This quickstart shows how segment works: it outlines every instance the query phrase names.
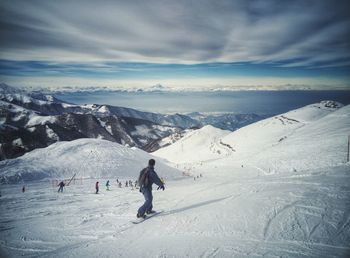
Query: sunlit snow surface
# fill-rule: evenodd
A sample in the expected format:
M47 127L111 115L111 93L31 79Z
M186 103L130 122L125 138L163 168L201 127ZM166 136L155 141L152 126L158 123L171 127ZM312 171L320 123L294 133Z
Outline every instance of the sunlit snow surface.
M56 177L60 175L65 177L82 169L86 175L99 178L82 180L82 185L77 184L66 187L63 193L57 193L57 187L46 181L26 184L26 192L21 192L22 184L1 185L0 243L1 253L4 257L107 257L348 257L350 252L350 165L346 161L347 140L350 126L350 106L331 108L321 103L258 122L231 133L210 127L191 132L174 144L153 153L174 162L173 166L185 174L169 167L158 157L155 170L166 179L166 191L154 191L154 209L163 213L137 225L132 224L138 208L143 202L143 197L137 189L116 186L116 176L123 180L136 179L139 169L152 155L101 140L85 139L67 143L58 143L45 149L34 151L7 163L8 175L17 173L19 169L50 168L47 176ZM100 181L100 194L93 193L96 180ZM112 181L111 191L106 191L104 186L107 179ZM6 174L2 166L2 175Z
M102 185L106 182L101 180L101 194L94 194L94 180L86 180L83 185L68 186L62 194L57 193L57 188L47 183L28 184L26 193L21 193L21 185L10 185L2 186L0 230L1 230L1 254L6 257L96 257L258 257L264 255L268 257L280 256L285 257L346 257L350 252L349 218L350 210L349 166L339 166L320 171L308 171L308 174L289 174L281 176L259 176L259 172L249 167L245 168L231 167L225 172L203 167L198 169L204 176L195 180L191 178L177 181L168 181L165 191L154 191L154 209L165 212L140 224L134 225L130 221L135 219L137 208L144 202L141 194L136 190L124 187L119 189L113 181L111 191L106 191Z

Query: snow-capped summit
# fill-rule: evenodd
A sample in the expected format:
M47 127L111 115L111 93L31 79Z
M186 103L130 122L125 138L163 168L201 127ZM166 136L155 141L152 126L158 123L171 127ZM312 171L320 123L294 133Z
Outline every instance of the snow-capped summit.
M344 105L340 103L339 102L327 100L328 101L322 101L318 103L313 104L294 110L291 111L284 114L285 117L289 117L291 119L297 120L305 123L319 119L340 108Z
M169 160L176 163L180 163L195 162L223 157L229 153L226 147L220 144L220 139L230 133L230 131L228 131L216 128L210 125L206 125L200 129L189 132L182 138L173 144L169 146L162 148L152 154Z

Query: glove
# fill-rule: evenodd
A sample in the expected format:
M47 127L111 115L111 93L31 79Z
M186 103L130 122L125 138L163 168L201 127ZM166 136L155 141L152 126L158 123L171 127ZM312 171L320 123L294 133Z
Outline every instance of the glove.
M165 188L163 184L162 186L159 186L159 189L162 189L164 192Z

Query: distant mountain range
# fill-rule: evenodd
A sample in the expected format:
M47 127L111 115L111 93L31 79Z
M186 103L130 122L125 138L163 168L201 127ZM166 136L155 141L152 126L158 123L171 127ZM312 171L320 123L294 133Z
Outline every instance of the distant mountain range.
M146 87L123 87L113 86L85 87L77 86L55 87L54 86L48 87L43 87L39 88L39 91L50 95L59 93L96 92L220 92L245 91L266 90L270 91L293 90L313 90L318 89L320 85L295 84L267 85L217 85L202 87L188 87L184 88L165 85L160 84L157 84ZM341 86L336 86L335 90L342 90L345 89ZM27 89L32 92L33 88L28 88Z
M39 92L29 92L4 84L0 84L0 160L18 157L31 150L45 147L57 141L69 141L81 138L97 138L104 139L129 146L134 146L147 151L154 151L163 146L173 143L183 135L182 131L190 128L197 129L209 124L219 128L233 131L240 127L264 118L264 117L252 114L244 115L225 114L221 115L205 115L198 113L194 113L187 115L179 114L167 115L148 112L144 112L129 108L95 104L81 105L66 103L50 95Z

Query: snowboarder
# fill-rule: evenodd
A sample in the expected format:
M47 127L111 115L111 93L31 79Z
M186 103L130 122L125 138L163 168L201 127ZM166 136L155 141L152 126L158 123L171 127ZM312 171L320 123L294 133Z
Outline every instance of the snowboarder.
M58 192L62 192L61 193L63 192L63 188L65 185L65 184L62 180L58 185L59 187Z
M97 181L95 185L96 193L97 195L99 191L99 182Z
M144 168L140 173L139 179L138 180L140 188L140 192L144 195L145 201L143 205L138 209L137 218L141 218L139 217L145 218L145 213L150 214L156 212L152 210L153 206L152 203L153 199L152 190L152 184L154 183L156 184L164 191L165 188L164 185L154 170L155 161L154 159L150 159L148 165L148 167Z
M110 184L109 181L110 183L109 179L106 184L106 190L111 190L109 188Z

